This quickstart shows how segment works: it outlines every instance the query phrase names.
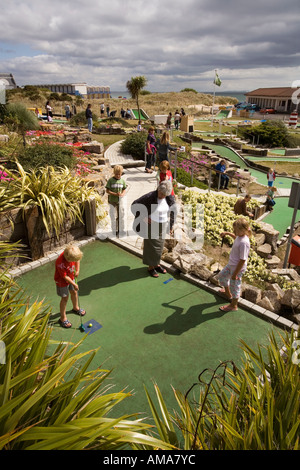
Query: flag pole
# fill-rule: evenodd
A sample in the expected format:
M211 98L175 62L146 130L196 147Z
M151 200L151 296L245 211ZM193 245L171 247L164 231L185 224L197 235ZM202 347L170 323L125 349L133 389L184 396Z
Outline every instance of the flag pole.
M211 126L213 126L213 121L214 111L215 95L215 89L216 83L215 83L217 68L215 71L215 76L213 84L214 84L213 93L213 98L212 111L212 115Z

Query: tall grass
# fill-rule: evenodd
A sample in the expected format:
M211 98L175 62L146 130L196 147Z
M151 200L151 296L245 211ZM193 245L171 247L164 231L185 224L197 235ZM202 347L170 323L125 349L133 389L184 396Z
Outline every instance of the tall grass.
M168 410L159 388L155 384L155 389L158 407L154 403L150 393L146 390L150 407L161 439L178 446L180 441L184 450L300 450L300 365L294 359L295 350L293 346L294 335L285 334L279 337L280 345L273 332L269 337L269 342L264 351L259 345L257 351L251 348L242 340L241 343L244 354L243 366L239 368L231 361L220 363L215 370L206 370L199 374L199 381L191 386L184 396L178 389L173 391L179 407L173 413Z

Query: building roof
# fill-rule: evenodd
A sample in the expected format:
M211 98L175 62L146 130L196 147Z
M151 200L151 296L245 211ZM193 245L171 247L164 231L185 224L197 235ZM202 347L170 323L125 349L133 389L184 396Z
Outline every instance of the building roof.
M292 94L299 88L297 87L293 87L295 88L289 87L280 87L276 88L259 88L253 91L244 94L247 96L264 97L287 97L291 98Z
M17 88L17 87L16 83L12 74L8 73L0 73L0 82L2 82L5 86L7 88Z

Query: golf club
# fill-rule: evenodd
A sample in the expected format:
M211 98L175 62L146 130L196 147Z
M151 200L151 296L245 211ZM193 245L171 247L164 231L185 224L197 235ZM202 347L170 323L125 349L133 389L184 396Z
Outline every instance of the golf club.
M220 262L222 253L222 249L224 241L224 237L222 237L222 240L220 250L218 264L218 268L213 272L216 274L220 272L221 271Z
M82 317L80 314L80 325L79 330L83 332L85 332L85 329L82 323ZM77 292L78 300L78 304L80 310L79 296ZM77 278L75 278L75 281L77 285Z

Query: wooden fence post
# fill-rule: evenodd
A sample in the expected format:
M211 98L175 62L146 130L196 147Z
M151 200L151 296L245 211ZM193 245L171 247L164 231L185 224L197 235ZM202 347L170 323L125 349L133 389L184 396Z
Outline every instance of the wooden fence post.
M95 198L91 198L85 202L84 206L85 214L86 235L91 236L95 235L96 233L96 202Z

